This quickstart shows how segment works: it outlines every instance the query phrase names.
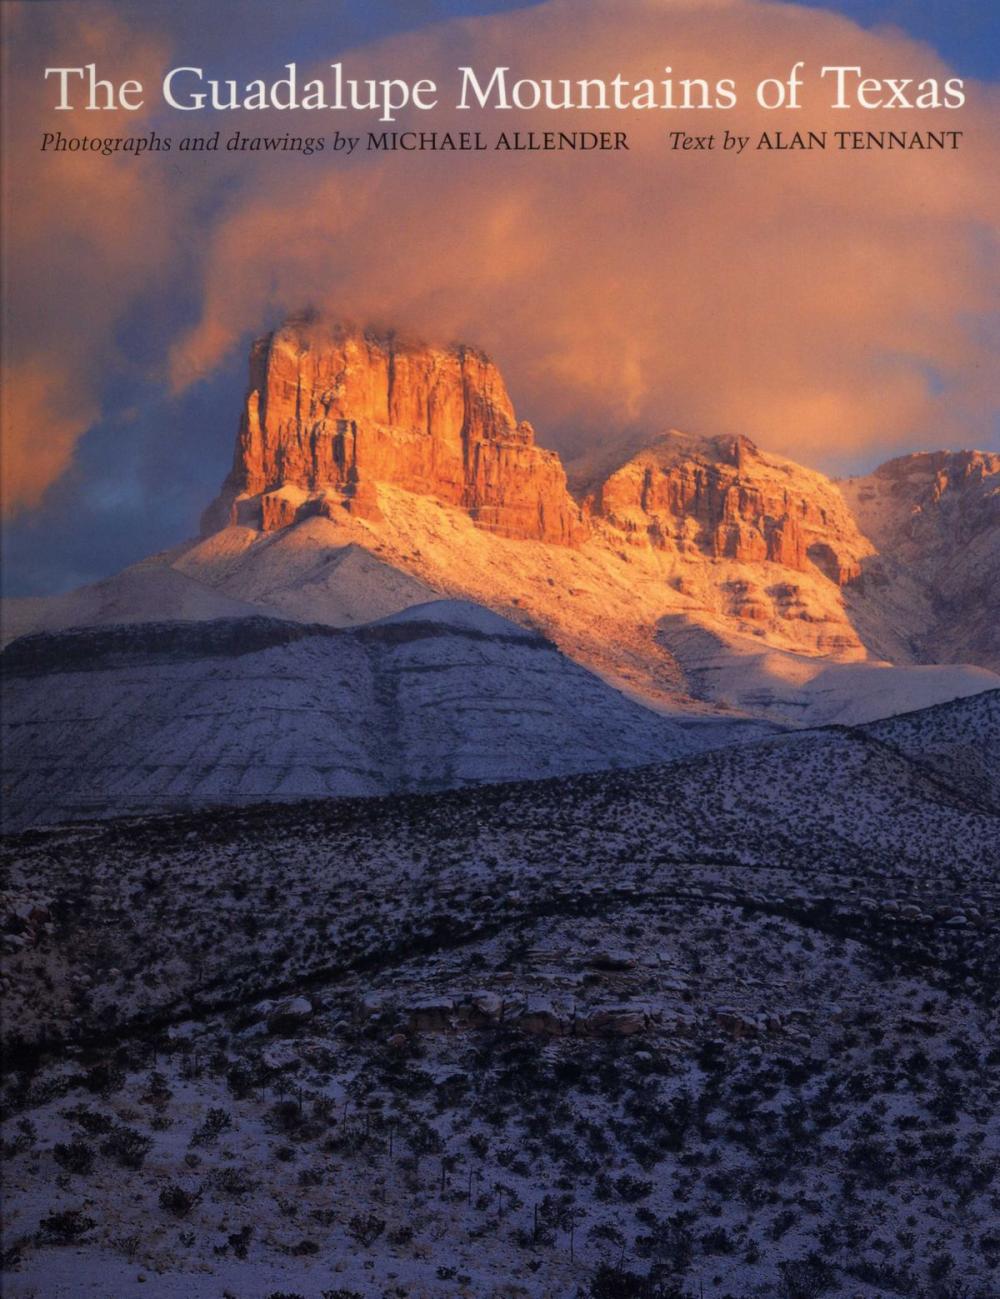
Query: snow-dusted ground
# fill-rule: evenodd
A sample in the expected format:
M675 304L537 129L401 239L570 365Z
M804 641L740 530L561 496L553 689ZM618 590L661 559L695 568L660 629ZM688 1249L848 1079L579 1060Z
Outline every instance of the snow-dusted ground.
M472 603L436 600L351 631L264 619L126 626L24 638L4 651L3 722L7 828L83 816L325 795L364 795L445 788L477 782L532 778L667 760L739 737L740 724L690 731L626 698L530 631Z
M101 582L57 596L8 598L0 602L0 633L5 644L25 634L71 628L173 620L198 621L273 613L268 607L229 596L177 570L158 557L134 566Z
M966 664L897 665L876 661L842 662L766 648L750 637L722 636L708 622L677 615L662 619L657 634L683 668L689 688L699 698L786 726L857 725L1000 688L1000 675L988 669Z
M993 692L866 728L805 732L646 769L391 799L328 801L123 821L29 833L5 844L7 1259L4 1292L20 1299L85 1295L436 1299L463 1296L707 1296L711 1299L994 1299L1000 1263L998 933L1000 695ZM645 1292L625 1274L657 1276Z

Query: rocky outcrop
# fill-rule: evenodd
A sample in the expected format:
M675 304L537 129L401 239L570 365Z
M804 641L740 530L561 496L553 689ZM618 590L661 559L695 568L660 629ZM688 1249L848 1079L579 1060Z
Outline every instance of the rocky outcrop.
M684 556L726 559L750 565L766 561L806 573L816 568L840 586L859 576L861 559L873 549L857 527L834 486L821 475L759 451L747 437L698 439L670 432L615 470L587 500L590 510L639 539Z
M481 351L461 345L443 349L403 340L395 334L328 326L312 319L290 322L254 344L250 358L249 387L230 476L202 522L205 533L239 521L272 532L313 513L335 516L344 509L364 517L377 517L377 483L391 484L466 509L480 527L502 535L570 545L585 534L580 512L567 490L564 470L557 454L537 447L531 425L518 421L499 371Z
M879 557L866 566L864 587L881 610L894 609L901 634L915 649L919 658L934 662L970 661L996 670L1000 663L1000 454L977 451L940 451L902 456L886 463L867 476L844 481L839 486L859 525L878 547Z
M836 487L823 476L761 452L745 437L698 439L671 431L607 474L579 507L567 490L565 472L557 454L537 447L531 425L518 420L500 373L482 352L462 344L440 349L395 335L299 318L256 342L251 350L248 391L231 472L202 524L207 534L237 522L271 533L312 515L380 521L379 486L398 488L466 510L480 528L503 536L572 545L586 539L598 519L602 530L623 531L627 541L696 560L717 559L748 565L770 563L801 573L820 574L841 587L855 579L872 545L859 532ZM751 622L775 602L735 598Z
M896 560L907 563L935 561L941 567L948 567L956 549L976 545L982 536L1000 530L1000 454L980 451L939 451L902 456L887 462L866 477L850 479L841 484L841 490L863 529L882 550L891 551Z

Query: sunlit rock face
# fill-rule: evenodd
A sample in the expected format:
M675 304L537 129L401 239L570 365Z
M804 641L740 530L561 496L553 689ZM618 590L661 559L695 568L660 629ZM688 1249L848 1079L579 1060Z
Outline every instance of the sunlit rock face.
M803 573L817 568L840 587L859 576L861 561L873 548L861 533L835 486L821 475L781 458L763 453L746 437L698 439L671 432L626 462L597 487L589 499L591 509L619 527L648 538L652 545L692 557L703 556L752 564L768 561Z
M204 519L205 533L239 522L270 533L314 514L380 519L376 485L390 485L467 510L479 527L503 536L573 545L587 538L595 517L653 546L683 555L753 564L768 562L801 572L819 571L841 587L859 575L861 559L871 552L835 486L819 474L761 452L745 437L705 439L667 433L613 471L587 495L583 512L567 491L565 471L556 453L537 447L531 425L518 420L499 370L480 350L462 344L442 349L399 337L303 319L291 321L252 345L248 388L232 472Z
M481 528L506 536L570 544L586 535L580 512L567 490L564 470L557 455L536 446L531 425L518 421L499 370L480 351L463 345L441 348L406 341L394 335L294 320L253 344L248 389L232 470L221 494L206 513L203 526L208 533L235 521L273 532L313 513L334 516L344 509L364 517L378 517L374 484L387 484L464 508Z
M806 717L798 694L827 664L1000 665L1000 614L995 577L1000 558L1000 456L974 452L919 454L892 461L865 478L838 482L735 436L697 436L670 429L623 450L620 430L571 466L572 495L559 456L537 446L531 425L519 421L498 368L474 346L430 346L398 335L298 317L257 342L251 351L248 389L231 473L204 520L204 539L170 561L190 580L273 613L343 626L438 592L483 604L539 627L571 657L629 691L670 706L690 696L786 721ZM362 574L358 555L373 555L378 577ZM922 705L931 702L923 677L912 683ZM55 624L26 609L26 626ZM332 561L349 551L356 558L342 567Z

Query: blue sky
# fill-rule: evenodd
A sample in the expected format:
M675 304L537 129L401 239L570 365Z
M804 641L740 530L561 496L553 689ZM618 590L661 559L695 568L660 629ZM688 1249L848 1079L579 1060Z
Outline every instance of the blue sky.
M797 0L804 7L824 8L841 13L866 27L892 24L931 44L963 75L995 80L1000 66L1000 5L993 0L837 0L825 4L817 0Z
M153 17L177 35L179 49L195 46L213 65L242 70L252 59L273 60L275 48L300 56L317 52L317 33L322 31L325 49L336 43L341 49L396 32L408 31L442 18L496 13L530 6L501 0L289 0L255 9L253 22L245 22L246 0L213 0L212 4L187 5L169 0L126 0L127 5L144 10L147 22ZM812 0L792 0L800 6L835 10L868 28L890 23L931 44L965 75L995 79L1000 53L1000 5L990 0Z

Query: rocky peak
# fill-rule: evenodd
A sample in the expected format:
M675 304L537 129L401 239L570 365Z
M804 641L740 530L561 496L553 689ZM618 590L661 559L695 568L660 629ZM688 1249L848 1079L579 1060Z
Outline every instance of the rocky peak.
M205 533L238 521L270 532L313 513L336 515L342 508L369 517L377 516L377 483L390 484L467 509L480 527L504 535L570 544L584 533L580 513L568 493L559 456L536 446L531 425L518 421L501 375L484 353L464 345L440 348L404 339L393 332L380 333L300 318L255 342L251 350L248 390L231 471L220 495L202 521Z
M759 450L748 437L695 438L673 431L662 436L613 472L588 500L589 510L628 532L648 539L654 546L691 557L701 556L750 563L769 561L804 573L815 567L840 586L859 576L861 559L873 549L857 527L833 483L820 474Z
M847 479L839 485L861 528L876 545L882 557L873 575L882 585L880 603L927 610L907 632L908 639L920 655L933 661L970 661L994 669L1000 666L1000 465L1000 453L964 450L910 454L891 460L865 477Z
M936 550L942 559L953 550L956 543L966 544L983 532L996 530L1000 522L1000 454L973 450L915 453L890 460L865 477L846 480L840 487L864 529L881 548L891 549L899 559L909 560Z
M982 606L978 593L995 574L1000 456L977 452L942 452L901 457L867 477L842 484L760 449L746 436L693 437L671 429L623 460L591 464L582 507L570 495L560 457L537 446L531 425L518 419L501 374L480 350L466 345L432 346L389 331L372 331L305 317L291 320L252 345L247 393L231 473L203 521L206 534L238 522L270 533L313 515L378 521L380 487L392 487L466 511L479 528L501 536L573 546L591 537L603 550L642 546L667 563L676 590L701 591L718 584L722 611L742 621L830 622L827 582L860 593L859 575L887 581L888 566L872 560L877 549L908 565L936 593L956 545L964 545L961 600ZM791 571L774 575L771 564Z

